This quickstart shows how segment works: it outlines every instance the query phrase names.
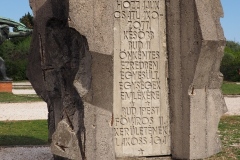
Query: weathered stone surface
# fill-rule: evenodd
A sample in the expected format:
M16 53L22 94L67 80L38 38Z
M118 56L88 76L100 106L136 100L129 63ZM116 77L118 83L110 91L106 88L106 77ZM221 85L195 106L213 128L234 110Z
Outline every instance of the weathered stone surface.
M167 1L167 15L168 19L167 24L167 34L169 57L169 69L170 103L172 143L172 154L173 158L186 159L198 159L210 156L220 151L220 141L217 132L218 123L222 114L226 111L226 107L220 88L222 81L222 75L219 71L221 59L222 59L225 42L222 29L220 25L220 18L223 14L220 2L219 0L180 0L175 1Z
M96 160L112 160L116 159L123 160L140 160L153 155L152 159L160 159L161 154L166 154L178 159L201 159L212 155L220 151L220 141L217 134L217 128L220 117L227 110L220 89L222 81L222 74L218 71L222 57L225 41L219 19L223 15L220 0L191 0L141 1L143 3L159 4L159 12L161 16L158 24L151 18L152 27L147 30L155 32L152 40L152 49L161 52L160 57L156 57L161 66L155 70L160 73L160 100L152 103L150 107L163 107L162 112L168 126L170 120L170 126L166 132L169 139L168 144L163 147L156 147L154 152L151 144L146 154L139 155L142 151L137 153L136 148L126 147L123 152L116 147L114 126L117 122L116 118L124 116L121 112L126 103L115 98L119 96L119 82L124 82L121 75L123 65L117 57L120 50L127 50L133 39L125 40L119 38L123 31L127 31L129 24L121 22L118 27L115 13L117 4L124 0L111 1L107 0L60 0L30 0L35 18L35 22L31 52L29 56L28 76L36 92L47 102L49 110L49 136L51 141L51 135L64 135L72 133L79 145L78 150L73 150L72 154L78 156L72 157L66 153L53 149L53 153L57 155L54 159L58 160L66 158ZM130 5L137 7L135 4L140 1L126 1L125 7L126 11L131 11ZM61 142L66 148L71 139L64 143L59 136L54 136L53 142ZM139 107L143 107L144 101L138 101L134 103ZM145 40L135 43L139 45L148 44ZM135 25L135 29L144 22L139 23L128 22ZM56 131L58 123L62 131ZM157 122L153 125L159 126L162 122ZM166 18L166 36L164 23ZM138 46L136 50L145 50ZM168 117L168 108L170 108L170 116ZM158 114L153 114L155 120ZM126 16L126 12L120 15ZM166 13L164 10L165 6L166 2ZM165 35L167 40L165 45ZM119 105L120 110L116 109ZM129 108L133 106L125 106Z
M170 155L170 123L169 114L168 91L168 67L166 49L166 19L165 0L151 1L151 4L146 1L115 1L114 4L114 75L114 101L113 106L114 124L114 135L115 151L117 157L152 156Z
M88 50L88 46L86 38L79 33L75 29L68 27L68 1L43 1L38 0L36 1L30 1L33 11L36 23L34 27L32 45L29 57L28 73L27 74L32 84L38 95L39 95L48 103L49 116L48 120L49 128L49 140L51 141L53 133L56 131L57 124L64 119L68 119L68 123L76 136L76 144L79 144L78 150L71 150L70 154L77 155L75 159L85 159L85 146L86 136L84 122L84 106L81 97L85 96L90 88L91 78L91 56ZM55 159L64 159L62 157L70 157L68 152L61 153L57 150L53 148L53 154L58 154L61 158L55 155ZM62 132L70 133L67 127L63 127ZM79 93L74 84L82 89ZM62 142L55 137L53 142ZM64 145L61 147L69 147Z
M71 21L70 23L71 27L76 28L79 32L87 37L89 44L90 51L92 51L98 53L110 55L113 55L113 50L114 50L113 46L114 40L113 33L114 23L113 19L114 7L113 1L105 0L70 0L69 3L69 16Z
M114 160L115 156L113 138L112 122L113 92L113 62L112 57L107 55L91 52L92 58L92 85L89 98L87 95L85 99L84 116L85 114L84 122L86 130L86 157L93 160L97 159L108 160Z
M59 122L57 127L56 130L52 136L52 140L51 149L52 153L54 153L63 157L65 157L71 159L80 159L78 158L82 156L81 155L78 140L78 138L76 134L69 124L68 120L64 119L63 120Z

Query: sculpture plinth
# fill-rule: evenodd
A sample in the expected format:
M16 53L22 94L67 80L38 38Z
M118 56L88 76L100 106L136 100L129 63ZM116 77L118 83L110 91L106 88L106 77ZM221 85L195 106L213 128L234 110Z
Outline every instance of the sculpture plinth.
M0 81L0 92L5 92L12 93L12 81Z

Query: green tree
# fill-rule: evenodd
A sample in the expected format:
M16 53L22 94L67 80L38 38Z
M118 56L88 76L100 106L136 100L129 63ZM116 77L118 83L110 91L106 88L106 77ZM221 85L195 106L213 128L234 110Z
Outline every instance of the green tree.
M25 24L27 28L32 29L33 29L34 24L33 17L29 12L26 14L21 18L20 17L20 22L24 24L24 26Z
M30 47L31 36L28 36L16 45L10 40L5 41L0 47L0 55L5 61L7 69L7 75L15 80L25 80L27 79L26 74L27 59Z
M229 81L240 81L240 74L239 76L238 71L240 68L240 44L236 42L232 41L227 41L227 43L224 51L225 51L223 59L221 64L221 68L220 69L224 76L224 80Z

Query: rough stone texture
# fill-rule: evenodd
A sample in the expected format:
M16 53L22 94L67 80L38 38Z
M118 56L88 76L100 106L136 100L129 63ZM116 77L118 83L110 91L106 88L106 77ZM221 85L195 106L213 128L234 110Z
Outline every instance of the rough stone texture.
M46 1L38 0L29 2L33 10L35 22L40 22L35 24L31 49L29 57L29 62L27 75L38 95L39 95L47 102L49 114L48 118L49 126L49 139L51 142L51 138L54 132L58 137L55 136L52 142L54 144L62 143L61 138L63 136L68 136L69 132L66 126L62 131L56 130L58 123L63 120L67 120L67 122L72 129L77 138L76 144L79 144L78 151L75 151L75 155L79 155L78 152L82 155L77 159L86 159L85 150L86 132L84 124L84 108L82 100L80 97L84 96L90 88L91 78L91 72L90 68L91 60L91 56L88 50L88 46L86 38L76 31L75 29L68 27L68 1L56 1L58 0ZM53 146L52 154L57 154L63 157L72 158L67 154L60 154ZM78 93L78 89L75 89L74 84L85 89ZM57 156L55 156L55 159L64 159Z
M50 1L35 0L30 2L34 15L35 24L31 49L31 54L29 55L28 76L35 90L48 104L49 116L49 138L52 142L52 151L56 160L72 158L77 159L114 159L114 157L111 122L112 120L112 96L113 88L112 84L113 78L112 74L113 64L112 57L94 52L89 53L87 40L76 30L68 27L68 23L72 23L72 19L69 15L69 2L66 0L60 2L56 0ZM77 138L79 146L79 150L74 152L63 152L54 144L60 144L62 148L68 147L66 143L63 143L61 139L69 135L69 127L61 127L63 121L69 125L73 133ZM80 157L75 158L71 156L72 154L79 155L79 151L81 153ZM63 130L56 130L58 125ZM82 100L85 101L84 105Z
M101 160L114 160L115 158L113 139L113 133L111 125L112 121L112 116L113 94L113 62L112 57L107 55L91 52L92 58L92 85L90 93L84 98L85 102L84 115L85 113L85 119L84 119L86 131L86 155L87 159L92 160L98 159Z
M102 54L113 55L113 45L114 41L113 32L114 25L113 16L114 9L112 1L106 0L70 0L69 3L69 16L71 20L71 23L70 23L72 27L77 29L81 34L85 35L88 40L89 44L90 51L96 52Z
M172 158L187 159L198 159L208 157L220 151L221 145L217 132L217 128L221 115L227 111L226 107L220 88L222 81L222 75L219 71L220 63L222 58L225 41L219 19L223 15L221 5L219 0L179 0L173 1L169 0L167 3L167 28L168 40L169 62L170 97L171 116L172 150Z
M81 155L79 146L78 139L77 135L75 134L73 129L69 124L66 119L63 120L59 122L56 130L52 136L52 140L51 149L52 152L63 157L66 157L70 159L77 159L82 156Z
M114 1L104 0L60 0L29 0L34 13L35 21L31 51L29 56L28 77L37 93L47 102L49 113L49 139L53 134L58 136L54 137L53 144L60 142L61 135L66 136L69 132L69 126L77 138L80 150L73 153L77 155L81 153L77 159L100 160L116 160L113 138L113 74L114 32ZM219 0L166 0L167 36L167 46L169 58L169 92L171 131L171 154L173 158L184 159L198 159L210 156L220 151L220 143L217 133L217 126L221 115L227 110L220 89L222 78L219 68L224 49L225 41L219 20L222 15L222 9ZM71 158L68 154L60 154L53 149L53 153L60 156L54 156L55 160ZM64 121L68 127L64 127L65 132L56 130L58 123ZM146 157L136 157L130 159L138 160ZM121 160L128 160L124 156Z

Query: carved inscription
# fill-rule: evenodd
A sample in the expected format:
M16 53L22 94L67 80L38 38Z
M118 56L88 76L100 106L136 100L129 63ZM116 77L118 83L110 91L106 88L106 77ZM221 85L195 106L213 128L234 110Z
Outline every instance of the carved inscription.
M114 111L114 138L116 154L118 157L127 156L145 156L170 155L170 139L169 116L168 96L167 75L166 35L165 31L166 27L165 8L165 0L115 0L114 25Z

